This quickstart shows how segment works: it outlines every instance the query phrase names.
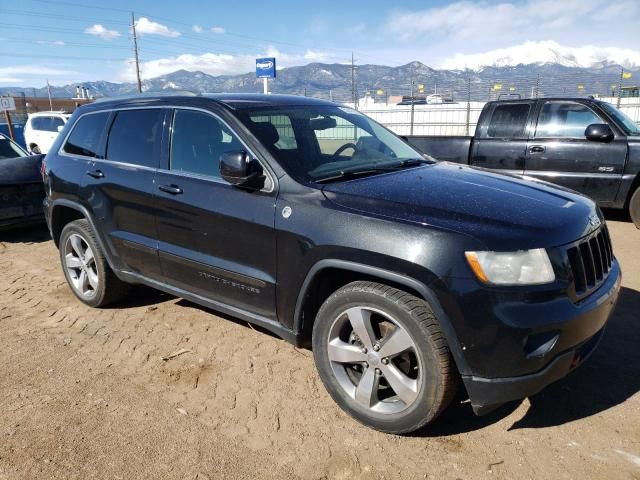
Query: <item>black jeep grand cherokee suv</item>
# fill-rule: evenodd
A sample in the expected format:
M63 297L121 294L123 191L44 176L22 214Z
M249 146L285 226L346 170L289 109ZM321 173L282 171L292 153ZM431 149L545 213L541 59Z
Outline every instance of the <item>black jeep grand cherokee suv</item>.
M407 433L432 421L450 402L461 379L477 414L504 402L531 395L577 366L595 348L618 295L621 275L601 213L590 199L544 183L426 159L395 135L358 112L332 103L306 98L246 94L118 99L79 107L45 160L46 216L67 279L77 298L96 308L120 298L130 283L145 284L259 325L296 344L311 344L319 373L334 401L358 420L384 432Z

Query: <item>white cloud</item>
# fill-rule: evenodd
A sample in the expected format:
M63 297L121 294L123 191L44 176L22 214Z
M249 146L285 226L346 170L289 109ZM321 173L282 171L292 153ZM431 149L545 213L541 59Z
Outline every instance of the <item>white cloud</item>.
M589 67L601 62L615 63L628 67L640 66L640 50L635 50L610 47L598 47L590 45L575 47L562 46L555 41L541 41L539 42L526 42L520 45L497 49L481 53L471 54L458 54L443 62L440 67L450 69L478 69L484 66L500 66L539 63L558 63L570 67Z
M451 36L470 39L477 35L496 36L508 31L516 30L529 26L544 28L551 22L564 23L566 18L573 19L578 12L593 8L594 0L566 0L562 2L546 0L529 0L521 4L505 2L499 3L484 1L478 2L460 1L446 5L413 12L407 11L395 11L388 25L390 31L406 39L414 39L426 34L436 33L442 36Z
M279 51L276 47L268 47L265 51L261 52L234 55L228 54L207 53L199 55L187 54L147 61L143 62L141 66L143 77L149 79L183 69L189 71L200 71L212 75L227 75L251 72L255 70L255 58L276 56L278 68L309 63L310 61L323 62L334 59L326 53L308 50L303 54L291 54ZM127 61L124 69L118 78L123 81L133 81L136 76L131 62Z
M6 84L13 83L19 84L25 81L28 77L32 78L34 77L40 79L40 83L44 83L44 77L61 77L71 75L79 75L79 73L66 69L43 66L25 65L17 65L13 66L0 67L0 83Z
M218 34L224 34L226 30L223 27L215 26L210 29L211 31L212 32Z
M141 35L157 35L167 37L176 37L180 36L180 32L176 30L173 30L166 26L156 22L152 21L146 17L141 17L135 22L136 28L136 32Z
M43 45L63 46L65 46L65 42L61 40L50 41L46 40L37 40L36 43Z
M104 40L112 40L122 35L118 31L114 30L107 29L107 28L100 24L94 24L94 25L85 29L84 33L100 37Z
M18 65L14 66L0 67L0 75L49 75L53 76L60 75L75 74L78 72L73 72L66 69L43 66L31 65Z
M198 25L193 25L193 27L192 28L195 33L202 33L204 31L203 27L202 27Z

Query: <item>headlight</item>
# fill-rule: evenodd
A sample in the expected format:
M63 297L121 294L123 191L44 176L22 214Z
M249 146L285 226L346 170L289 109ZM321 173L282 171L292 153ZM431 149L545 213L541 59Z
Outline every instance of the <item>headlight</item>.
M467 260L472 270L478 279L484 283L496 285L528 285L549 283L555 281L555 275L549 258L545 249L534 249L526 251L506 252L479 251L475 252L465 252Z

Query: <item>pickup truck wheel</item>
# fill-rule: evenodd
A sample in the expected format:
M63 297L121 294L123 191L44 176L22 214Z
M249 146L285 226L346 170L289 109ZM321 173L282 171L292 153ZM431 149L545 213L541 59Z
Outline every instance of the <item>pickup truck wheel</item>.
M64 274L69 285L74 294L84 303L92 307L101 307L122 298L127 293L128 285L118 279L108 265L100 248L94 233L86 219L82 219L71 222L64 227L61 234L59 252Z
M629 212L631 219L637 228L640 229L640 186L635 191L630 199L629 204Z
M354 282L336 291L321 306L315 321L312 340L315 363L326 389L340 407L360 422L381 431L399 434L417 430L437 417L448 406L456 391L458 377L446 342L431 308L425 301L395 288L372 282Z
M32 145L30 149L32 154L41 154L41 151L39 146L35 144L33 145Z

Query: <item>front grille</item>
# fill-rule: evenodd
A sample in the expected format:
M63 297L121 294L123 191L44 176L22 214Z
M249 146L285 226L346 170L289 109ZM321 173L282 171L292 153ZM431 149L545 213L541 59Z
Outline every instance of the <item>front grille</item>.
M572 273L576 296L580 298L584 298L592 292L596 290L607 277L614 260L610 237L606 225L603 225L599 230L584 239L581 240L568 249L567 252L569 263Z

